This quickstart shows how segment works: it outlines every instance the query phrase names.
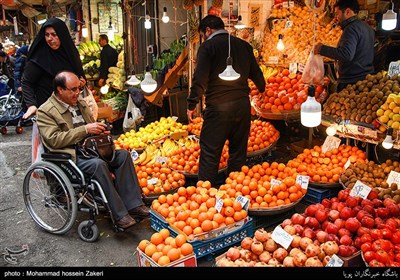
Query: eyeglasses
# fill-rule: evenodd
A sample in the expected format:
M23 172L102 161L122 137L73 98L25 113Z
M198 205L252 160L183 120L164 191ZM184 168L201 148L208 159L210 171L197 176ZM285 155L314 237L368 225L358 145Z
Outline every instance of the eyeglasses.
M63 89L65 89L71 92L76 93L81 91L81 88L80 87L76 87L70 88L66 87Z

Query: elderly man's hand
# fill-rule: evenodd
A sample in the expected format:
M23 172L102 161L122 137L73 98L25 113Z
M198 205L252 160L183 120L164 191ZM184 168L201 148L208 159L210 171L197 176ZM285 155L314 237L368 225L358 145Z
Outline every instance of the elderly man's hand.
M86 130L88 134L94 134L96 135L104 133L109 133L111 132L107 129L107 125L105 123L99 122L92 122L94 123L90 123L86 124Z

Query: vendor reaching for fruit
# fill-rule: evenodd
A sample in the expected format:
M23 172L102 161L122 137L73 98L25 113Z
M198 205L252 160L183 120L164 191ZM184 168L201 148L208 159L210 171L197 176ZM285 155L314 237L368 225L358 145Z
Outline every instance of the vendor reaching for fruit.
M98 82L98 86L103 86L108 75L109 71L108 69L113 66L117 66L118 56L118 52L108 44L108 36L102 33L99 37L99 43L102 48L100 55L101 62L100 63L100 78Z
M206 107L203 116L204 121L200 135L200 158L198 179L211 182L212 186L216 185L220 158L225 141L229 140L228 174L233 171L239 171L246 161L248 135L250 130L251 110L249 96L250 90L248 84L248 79L252 80L260 92L264 92L266 84L262 72L255 59L251 45L245 41L235 37L229 37L221 18L210 14L201 20L198 30L204 41L198 49L197 64L188 100L188 108L187 113L189 121L193 120L196 105L204 94ZM230 54L233 59L233 67L241 75L238 79L231 81L226 81L218 77L227 66L228 48L229 38L231 50Z

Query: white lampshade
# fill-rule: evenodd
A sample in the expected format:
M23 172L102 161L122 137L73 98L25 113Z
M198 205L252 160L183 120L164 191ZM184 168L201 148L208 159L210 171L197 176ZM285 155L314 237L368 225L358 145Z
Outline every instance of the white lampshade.
M327 135L329 136L333 136L335 135L337 131L335 127L333 126L335 125L330 125L332 126L329 126L326 130Z
M383 15L382 20L382 29L385 30L392 30L396 28L397 24L397 12L396 14L393 10L389 10Z
M87 27L83 27L82 30L82 37L87 38L88 36L88 28Z
M382 143L383 148L387 149L391 149L393 146L393 140L392 136L393 132L393 128L389 128L387 134L387 135Z
M152 76L150 72L146 72L143 80L140 84L142 90L147 93L151 93L155 91L157 87L157 83L152 77Z
M148 12L147 12L145 16L145 20L144 25L145 29L151 29L151 25L150 16Z
M107 84L105 85L100 88L100 92L103 94L107 94L109 90L109 85Z
M167 9L165 6L163 9L163 13L162 20L164 23L168 23L170 19L168 15L167 14Z
M322 113L321 110L321 104L315 100L315 89L313 85L310 85L308 89L308 97L306 101L301 104L301 123L303 126L310 127L316 127L321 124Z
M127 85L134 86L139 85L141 81L135 76L137 75L131 75L127 81L126 82Z
M110 41L114 40L114 30L113 26L110 26L107 33L108 38Z
M220 72L219 76L222 80L231 81L238 79L240 76L240 74L235 71L232 66L233 65L227 65L226 69L221 73Z
M283 38L282 34L279 34L277 46L277 50L279 51L283 51L285 48L282 38Z
M233 26L237 29L241 29L246 28L246 25L242 22L242 18L240 14L238 17L238 22Z

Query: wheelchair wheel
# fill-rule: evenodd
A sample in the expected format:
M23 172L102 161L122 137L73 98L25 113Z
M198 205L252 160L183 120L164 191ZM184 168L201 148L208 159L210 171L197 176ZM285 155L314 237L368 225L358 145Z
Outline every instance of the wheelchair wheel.
M23 189L24 201L29 214L38 225L43 229L48 232L56 234L64 234L74 225L78 207L74 190L69 180L60 168L51 162L39 161L31 166L26 173L23 184Z
M97 240L100 234L99 235L99 230L96 224L90 224L92 225L89 224L94 222L93 221L87 220L82 222L81 222L78 227L78 232L79 236L83 241L88 242L93 242Z

